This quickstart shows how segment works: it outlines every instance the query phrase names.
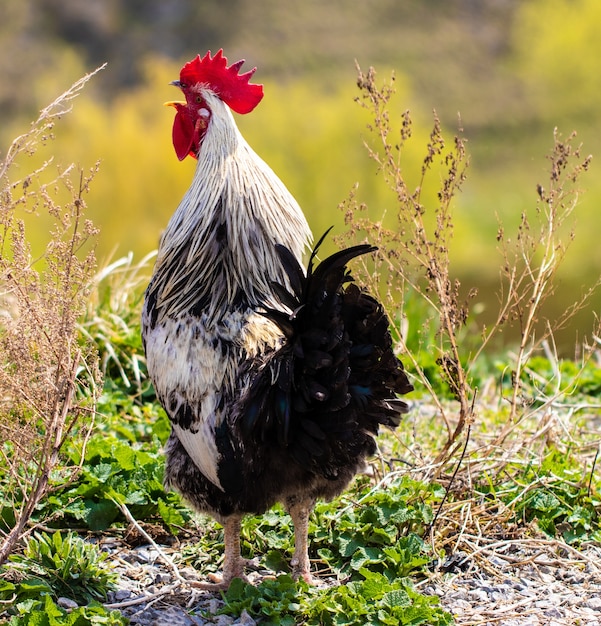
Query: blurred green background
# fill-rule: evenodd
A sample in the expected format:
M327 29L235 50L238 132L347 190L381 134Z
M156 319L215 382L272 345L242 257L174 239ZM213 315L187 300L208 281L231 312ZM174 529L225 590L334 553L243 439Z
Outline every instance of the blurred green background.
M302 204L316 235L333 223L342 231L342 215L336 208L358 181L358 200L367 202L375 215L396 210L363 146L368 119L357 104L355 59L364 70L373 64L381 80L396 72L395 114L410 108L416 125L415 140L406 149L407 177L416 184L434 109L440 115L450 141L460 125L467 139L471 163L466 184L457 200L453 257L455 272L466 289L478 285L484 311L493 308L500 258L495 245L499 218L508 230L517 225L521 212L535 207L537 182L545 185L555 126L564 136L576 129L585 154L601 155L601 3L597 0L370 0L357 3L346 0L287 2L269 0L7 0L0 4L0 148L5 152L12 138L25 130L41 109L85 73L108 61L108 66L74 103L74 110L55 128L56 139L30 163L20 162L22 173L52 154L56 163L75 163L87 169L100 159L101 168L88 199L90 217L101 227L99 254L101 263L132 250L140 257L155 248L161 231L190 182L196 164L190 159L178 163L170 141L173 110L160 105L180 95L167 83L177 77L182 64L196 54L222 47L230 62L245 57L247 68L258 66L255 81L265 83L266 98L250 116L238 117L240 129L254 148L280 176ZM587 286L597 280L601 266L598 209L601 193L599 156L582 182L583 193L575 217L576 238L566 260L552 307L561 312ZM593 314L601 305L599 297L561 339L566 347L590 332ZM42 216L32 219L41 241L47 230Z

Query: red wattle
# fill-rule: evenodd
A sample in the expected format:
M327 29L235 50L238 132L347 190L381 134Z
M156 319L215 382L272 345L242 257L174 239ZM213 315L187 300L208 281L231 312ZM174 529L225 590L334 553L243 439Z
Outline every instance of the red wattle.
M190 154L196 158L196 156L192 151L192 147L194 140L194 135L195 129L189 116L184 114L178 109L174 121L172 135L173 143L177 156L180 161Z

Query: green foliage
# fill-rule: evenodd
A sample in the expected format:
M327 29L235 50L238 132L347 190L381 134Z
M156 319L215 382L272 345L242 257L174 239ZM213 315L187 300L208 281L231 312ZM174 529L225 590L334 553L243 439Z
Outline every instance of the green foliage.
M145 359L141 335L141 308L144 290L150 278L152 254L135 263L132 253L104 267L96 276L86 312L80 326L83 335L93 341L97 348L105 381L103 393L98 402L98 411L103 417L96 424L98 430L106 434L133 443L144 444L149 450L156 450L156 437L162 444L166 443L170 428L168 419L162 407L158 404L153 386L147 376Z
M552 447L539 464L532 462L524 468L520 466L507 468L503 475L507 480L499 481L491 480L475 489L487 497L500 500L511 510L514 522L525 523L536 522L539 529L553 537L562 538L566 543L577 544L587 541L598 541L601 537L601 498L598 492L598 481L593 480L593 469L582 465L581 459L570 451L561 451Z
M119 611L105 609L100 603L92 602L87 606L73 609L68 611L57 605L49 595L45 595L39 600L32 599L17 603L15 608L17 612L8 622L8 626L122 626L130 622L122 616Z
M240 579L235 579L224 596L226 606L219 612L223 614L238 615L245 609L250 615L261 619L262 624L290 626L298 623L297 616L306 600L309 588L305 583L297 583L288 575L282 575L273 580L266 580L256 587L245 583Z
M583 364L579 364L572 360L564 359L554 361L542 356L534 356L529 359L527 369L523 375L524 384L530 387L533 396L539 398L553 397L559 390L567 395L597 397L601 391L601 370L596 363L589 361Z
M152 254L135 263L132 253L105 266L96 276L86 311L80 325L81 334L92 341L98 350L101 366L109 392L114 393L117 389L134 398L139 402L155 400L155 395L151 383L147 378L145 360L140 329L141 306L144 290L150 279Z
M365 569L361 569L363 580L332 588L313 604L309 612L308 624L343 625L418 625L441 626L453 624L454 620L451 614L440 609L438 597L423 595L416 591L407 579L390 579L382 574Z
M91 530L102 530L108 528L112 523L123 520L119 505L124 503L136 519L161 521L173 531L190 519L189 510L181 504L180 497L171 492L166 494L162 484L164 460L159 441L155 438L144 450L128 441L100 434L93 435L88 443L85 454L85 461L76 483L54 493L46 499L41 515L52 516L64 524L84 525ZM71 453L75 459L80 452L72 446Z
M111 406L118 412L109 419L99 420L97 431L87 442L83 464L75 480L65 481L63 471L54 472L50 477L51 493L41 502L33 516L37 520L51 519L50 525L85 527L91 530L103 530L124 520L119 505L124 503L137 519L159 521L174 533L190 519L190 512L174 492L165 492L163 485L164 457L161 447L168 434L168 419L161 409L149 403L139 404L119 390L113 393L105 390L101 405L107 408ZM10 528L14 523L14 502L0 504L0 528ZM83 443L76 438L69 441L65 451L72 464L77 463L81 457ZM0 473L0 488L10 477L5 473ZM74 466L67 464L64 470L69 471Z
M281 575L273 580L266 580L256 587L246 584L239 579L235 579L224 596L225 606L220 613L239 616L244 609L262 624L291 626L299 623L311 625L414 625L425 624L434 626L454 624L452 616L441 609L438 598L419 594L407 579L391 579L380 573L374 572L366 567L360 570L362 579L326 589L310 587L304 582L295 583L289 575Z
M588 482L589 476L583 475L583 469L572 456L554 449L544 460L539 468L532 467L519 478L528 486L512 501L516 517L528 521L535 520L542 531L552 536L561 537L568 543L579 543L583 541L598 540L601 536L601 498L591 488Z
M120 387L119 382L115 383L110 379L106 379L102 395L99 399L98 409L101 416L96 425L97 431L107 436L137 444L147 450L158 451L158 445L166 443L170 430L169 420L162 406L155 400L151 400L128 393ZM150 386L148 394L154 396L154 389Z
M11 568L15 572L20 572L27 577L26 582L21 582L19 592L29 598L35 598L41 593L50 593L55 597L68 597L81 604L96 600L106 599L107 591L114 586L116 575L109 570L104 563L106 555L100 552L96 546L85 541L74 533L69 533L63 537L58 531L50 535L45 533L37 534L28 540L23 553L10 556Z
M385 573L391 577L403 577L418 570L430 560L426 547L419 538L432 520L432 503L443 496L439 486L426 484L404 477L387 485L385 489L369 489L357 495L352 504L341 509L327 504L318 504L315 510L314 523L310 529L313 549L338 575L355 577L357 572L368 565L371 570Z
M114 587L116 576L105 564L106 556L93 544L87 542L72 532L62 536L59 531L49 535L45 533L37 534L28 540L24 552L10 557L10 563L0 568L0 605L5 607L11 616L8 622L9 626L86 626L91 625L116 626L128 623L119 612L105 609L100 602L106 599L107 592ZM66 597L84 605L68 611L55 603L58 597Z

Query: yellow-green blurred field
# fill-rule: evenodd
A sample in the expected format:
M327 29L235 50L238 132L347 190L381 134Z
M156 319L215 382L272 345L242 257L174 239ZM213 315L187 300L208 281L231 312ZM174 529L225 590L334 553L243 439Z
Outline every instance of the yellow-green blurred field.
M100 160L100 169L88 197L89 215L101 229L98 256L102 263L133 250L138 258L155 248L161 232L193 176L195 161L178 162L169 140L174 110L161 104L179 96L168 83L178 76L180 63L220 39L231 61L242 54L259 67L255 79L265 83L265 99L251 115L237 118L247 140L284 180L302 205L317 236L332 224L339 233L345 228L338 206L358 183L357 199L368 204L372 215L393 224L394 201L364 148L369 120L356 102L354 58L364 67L373 63L382 81L396 71L394 115L410 109L415 123L414 136L405 149L405 179L416 186L435 108L441 116L450 142L460 125L467 140L472 162L461 195L457 197L453 257L456 273L466 288L479 284L484 307L493 302L500 258L495 243L500 219L508 232L517 226L521 212L535 208L537 183L545 184L554 127L565 135L576 129L585 154L601 155L601 41L596 30L601 21L601 4L592 0L531 0L523 3L409 2L397 10L396 3L378 0L354 11L339 1L327 8L310 1L301 13L276 8L276 3L231 3L254 30L250 33L239 26L227 35L227 16L211 15L221 25L199 38L198 47L179 59L145 48L134 61L140 69L139 79L130 86L114 86L113 76L120 67L116 57L86 91L55 128L55 137L34 159L37 164L52 157L57 166L73 163L87 170ZM30 117L94 65L77 47L64 44L48 56L52 66L24 66L17 80L3 87L18 99L30 90L29 106L6 108L0 135L2 148L27 127ZM598 209L601 198L599 159L594 157L589 174L581 181L583 189L573 225L575 237L565 261L555 300L561 311L579 294L582 286L595 282L601 268ZM570 335L581 337L590 331L592 311L577 319ZM27 218L39 234L39 246L48 232L42 215ZM5 26L0 42L9 53L16 44ZM436 202L435 188L424 192L432 203ZM42 0L29 0L27 6L50 5ZM26 19L14 7L6 15ZM134 36L129 24L121 36ZM102 91L104 84L113 84L110 94ZM33 166L23 163L24 172Z

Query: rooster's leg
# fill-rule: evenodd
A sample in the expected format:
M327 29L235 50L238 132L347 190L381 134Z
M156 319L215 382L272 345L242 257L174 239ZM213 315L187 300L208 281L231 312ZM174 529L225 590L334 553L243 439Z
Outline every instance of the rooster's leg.
M295 498L289 498L286 504L294 525L295 541L295 550L291 562L293 579L301 579L311 585L317 584L317 580L310 574L310 563L308 553L308 533L309 517L314 506L315 502L312 498L299 500Z
M242 558L240 551L240 547L241 515L236 514L228 517L223 521L224 533L224 559L223 572L221 576L213 574L209 576L212 582L208 583L203 582L194 584L194 586L212 591L227 590L231 582L235 578L240 578L246 580L244 570L247 560Z
M226 518L224 525L224 540L225 548L224 553L223 582L228 585L235 578L244 578L244 568L247 561L241 557L240 549L241 515L233 515Z

